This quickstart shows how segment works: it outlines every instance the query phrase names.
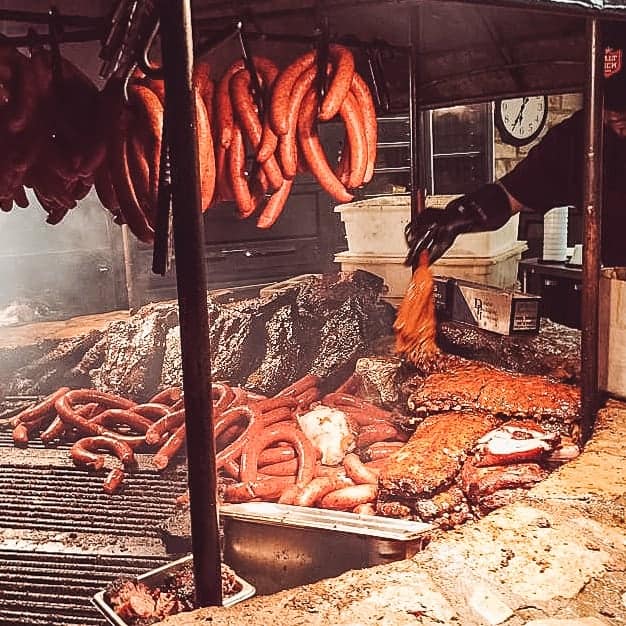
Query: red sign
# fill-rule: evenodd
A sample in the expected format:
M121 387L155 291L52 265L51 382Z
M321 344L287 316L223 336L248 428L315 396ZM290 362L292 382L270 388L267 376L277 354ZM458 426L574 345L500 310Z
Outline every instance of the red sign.
M604 68L604 77L608 78L620 72L622 67L622 49L614 49L609 47L605 49Z

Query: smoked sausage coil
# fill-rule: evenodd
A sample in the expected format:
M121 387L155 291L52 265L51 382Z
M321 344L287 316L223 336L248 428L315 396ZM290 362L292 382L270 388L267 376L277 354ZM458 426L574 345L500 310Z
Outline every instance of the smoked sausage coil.
M288 126L287 115L293 87L297 79L302 73L313 65L316 57L315 51L310 51L299 57L280 73L274 84L271 100L270 109L270 122L275 133L279 135L285 135L288 131Z
M242 450L240 465L240 474L243 482L255 480L258 470L258 458L261 451L279 441L286 441L292 444L298 455L298 470L296 483L302 485L307 484L315 475L316 450L311 443L300 430L296 429L292 424L276 424L265 429L252 441L248 447Z
M294 499L293 504L297 506L312 506L327 494L347 486L350 482L335 476L324 476L314 478L298 492Z
M215 157L210 123L207 109L199 91L194 89L196 108L197 136L201 189L201 211L205 212L211 204L215 189L215 178L216 174L215 165Z
M124 473L122 469L118 468L113 468L109 473L105 479L103 485L104 491L108 494L112 494L116 492L122 484L124 477Z
M79 389L70 391L58 398L55 403L55 407L59 416L67 426L78 428L80 432L83 432L93 436L98 436L102 435L115 436L115 433L112 433L99 424L89 421L73 408L73 404L83 404L92 402L96 402L110 408L117 408L128 409L136 404L132 401L105 393L86 389Z
M402 448L405 444L404 442L376 442L367 447L364 453L365 457L372 461L376 461L382 459L387 459L392 454Z
M30 434L52 419L50 415L43 415L36 419L20 423L12 430L12 436L14 444L19 445L24 445L28 444Z
M154 238L154 231L147 216L143 211L137 198L133 184L133 176L129 165L127 137L130 124L130 112L122 109L119 115L116 127L112 129L110 136L110 145L107 154L109 167L115 192L120 204L125 222L136 237L146 243L152 243Z
M377 138L378 134L376 112L375 105L369 88L361 76L355 71L352 81L351 90L354 95L362 113L367 151L367 164L364 177L362 183L368 183L372 179L376 160L377 150Z
M301 73L295 82L289 99L287 105L286 117L287 131L280 136L279 145L279 152L280 162L284 177L288 179L294 178L297 172L298 160L297 135L297 126L298 118L303 98L310 89L315 79L317 71L315 67L311 67Z
M375 468L370 468L365 466L357 455L353 453L349 453L344 457L343 464L347 476L357 484L377 484L379 471Z
M228 427L238 422L243 418L248 422L242 433L231 443L223 450L217 453L216 458L216 465L218 469L226 462L233 460L239 459L243 450L250 446L252 441L256 439L263 426L259 419L258 413L250 407L246 406L240 406L231 408L224 412L216 422L214 432L216 438L220 436Z
M165 469L174 455L178 452L185 442L186 426L183 422L174 432L157 452L152 459L152 463L156 469L161 470Z
M145 440L147 445L153 445L159 443L164 434L169 432L183 424L185 420L185 410L182 409L177 411L168 413L150 426L145 433Z
M298 469L298 458L287 460L276 463L265 465L262 469L262 474L274 476L295 476Z
M260 419L265 426L284 421L293 420L293 413L291 408L287 407L280 407L275 409L265 412L261 414Z
M258 498L262 500L270 501L278 499L284 491L294 484L295 478L291 476L273 476L261 478L253 481L245 481L231 485L226 486L224 494L224 498L229 502L246 502Z
M335 44L329 45L329 55L333 63L334 73L327 92L320 106L319 119L325 121L332 119L339 110L347 95L351 86L355 68L354 58L351 51L346 47Z
M283 180L281 187L276 191L272 195L267 202L260 215L257 222L257 227L263 229L270 228L280 216L291 191L294 182L292 178L291 180Z
M319 500L319 507L337 510L352 510L357 506L361 504L370 503L376 500L378 489L376 484L362 484L353 486L344 487L335 491L331 491Z
M261 468L264 466L291 460L296 458L296 452L292 446L281 446L277 447L265 448L259 455L258 460L258 467Z
M111 452L120 459L124 465L130 465L134 463L134 454L132 448L126 443L112 437L106 436L94 436L81 439L74 443L70 450L70 454L73 460L76 465L85 465L94 469L101 469L104 465L104 455L96 453L99 450L107 450Z
M180 387L169 387L159 392L150 399L147 403L151 403L171 405L181 399L182 395L182 391Z
M392 418L392 413L375 405L349 393L336 391L326 394L322 399L323 404L340 408L347 407L366 412L374 418L388 420Z
M22 411L13 417L9 422L10 425L14 427L23 422L29 422L54 413L55 409L55 404L58 399L66 394L70 389L67 387L62 387L50 395L49 395L41 402Z
M212 393L213 409L217 414L221 413L230 406L235 397L235 393L231 387L224 383L212 383Z
M163 122L163 106L158 97L149 87L138 84L131 84L129 88L129 102L133 110L135 123L132 125L137 127L138 140L142 145L148 169L148 190L149 214L153 223L156 210L160 164L161 145ZM130 129L131 134L134 128Z
M380 422L362 427L357 435L356 444L358 448L365 448L376 442L381 442L390 439L396 439L399 435L398 430L392 425L386 422Z
M299 115L297 128L298 140L302 153L311 172L326 191L338 202L345 203L352 201L353 195L347 191L344 185L339 181L330 167L315 128L316 106L317 97L314 91L310 90L304 98L302 104Z
M173 407L161 403L151 402L142 404L138 404L132 407L132 411L149 420L151 425L154 420L157 420L173 410Z
M252 403L251 406L259 413L264 413L281 408L295 408L297 405L297 400L293 396L284 394L280 391L275 397L263 399ZM284 391L289 390L288 386Z
M350 156L350 166L348 171L350 172L346 186L351 189L359 188L362 185L365 175L368 159L366 138L365 134L363 117L358 104L353 94L349 91L341 105L339 111L345 126Z
M232 138L234 120L233 119L233 110L230 95L230 81L232 76L237 72L245 68L244 60L239 59L232 64L224 73L218 84L215 95L215 114L217 125L217 132L218 144L226 149L230 147Z
M321 380L319 376L310 373L305 375L290 385L286 387L277 393L275 397L294 397L298 396L307 390L317 385Z
M228 165L231 188L238 208L239 217L244 219L250 216L256 209L256 201L251 193L246 174L246 168L245 149L242 132L238 126L234 125L231 130L231 140L230 147L228 151Z
M250 88L250 73L244 69L236 73L231 79L230 88L233 107L242 130L254 150L258 151L261 141L263 128L254 104ZM268 178L271 188L277 190L281 187L283 180L282 172L274 156L270 155L262 164L263 170Z

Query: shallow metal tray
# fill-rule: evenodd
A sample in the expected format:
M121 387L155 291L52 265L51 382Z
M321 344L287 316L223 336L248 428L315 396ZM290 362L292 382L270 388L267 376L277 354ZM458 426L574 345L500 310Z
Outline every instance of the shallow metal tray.
M220 516L224 529L224 554L228 563L255 586L258 594L266 594L336 576L350 569L360 569L411 557L427 543L432 526L419 522L311 508L261 502L221 505Z
M137 577L137 581L145 584L151 587L158 587L165 579L166 575L176 571L194 558L191 554L186 556L141 575ZM104 597L105 591L103 590L94 595L91 600L93 605L98 609L112 626L129 626L129 624L120 617L106 601ZM235 574L235 577L242 586L240 591L223 599L223 606L228 607L232 606L255 595L256 591L255 587L240 577Z
M427 532L433 529L432 525L420 522L369 515L364 515L332 510L262 502L251 502L238 504L224 504L220 506L220 516L229 518L278 526L285 526L342 532L400 541L412 541L421 537Z

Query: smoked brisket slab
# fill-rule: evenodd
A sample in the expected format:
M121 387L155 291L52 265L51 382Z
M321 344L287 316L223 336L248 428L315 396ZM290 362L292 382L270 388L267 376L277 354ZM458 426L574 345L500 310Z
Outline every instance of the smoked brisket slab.
M371 352L373 344L381 335L391 335L394 314L392 306L380 299L385 289L382 279L364 271L322 275L312 275L273 291L270 295L225 303L222 298L207 296L213 379L247 387L271 395L311 371L323 379L322 390L330 390L351 373L358 358ZM182 376L177 302L163 302L142 307L126 321L114 322L104 331L56 345L34 358L31 352L24 372L8 372L4 387L18 393L48 393L63 385L75 387L93 387L144 402L161 388L182 384Z
M385 500L395 500L398 496L405 499L428 497L451 484L460 470L465 459L477 440L498 425L498 419L484 412L460 412L452 411L429 417L420 424L405 446L391 456L379 476L380 499Z
M472 359L486 362L511 371L527 374L545 375L558 380L573 382L579 381L581 364L580 355L581 331L554 322L543 317L540 326L540 332L536 334L516 334L504 336L461 323L452 321L441 321L438 325L437 341L443 351Z

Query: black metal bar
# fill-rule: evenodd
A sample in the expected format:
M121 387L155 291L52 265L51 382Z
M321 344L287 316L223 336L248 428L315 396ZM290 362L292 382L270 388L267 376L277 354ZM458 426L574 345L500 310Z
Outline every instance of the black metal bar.
M50 35L45 33L29 32L28 34L15 36L3 36L0 40L0 46L5 44L17 47L30 46L34 47L38 45L50 44ZM65 32L57 38L58 43L79 43L95 41L100 41L102 36L102 28L91 28L80 30Z
M157 198L157 208L153 254L152 270L154 274L164 275L168 269L170 238L171 196L171 181L169 151L167 135L167 126L164 119L161 136L161 151L159 157L159 176Z
M265 104L263 94L258 75L248 43L248 36L244 33L241 27L237 33L244 63L247 70L250 76L250 83L252 92L253 100L256 106L260 120L264 121Z
M165 111L171 163L173 225L180 323L183 383L185 399L191 524L196 599L199 606L222 605L221 570L217 507L217 483L211 389L210 353L207 298L207 277L204 253L204 229L202 220L196 114L192 85L193 54L191 16L191 0L159 0L162 58L165 80Z
M411 220L423 209L423 175L421 143L421 112L419 104L419 88L420 82L419 59L421 28L421 7L417 6L412 9L409 26L411 46L409 62L409 107L410 129L410 164Z
M600 267L601 218L602 206L603 94L601 79L603 68L603 62L600 27L598 20L594 18L587 21L588 67L588 84L584 94L584 108L587 113L585 136L585 164L583 176L583 237L582 302L581 321L582 329L581 352L581 378L582 440L587 441L592 434L598 403L598 310Z
M311 36L297 35L251 31L245 33L247 39L252 40L260 39L266 41L301 44L315 44L317 37L316 35ZM363 41L359 40L352 36L348 35L349 36L329 37L329 43L335 43L354 48L365 49L372 47L387 48L391 50L402 51L408 51L411 47L392 44L378 40L375 42ZM211 29L201 29L202 36L214 37L224 32Z
M242 27L241 21L237 21L234 26L230 25L224 29L207 33L209 39L205 41L196 44L194 48L194 56L199 57L207 53L215 51L222 45L239 34Z
M36 24L47 24L49 20L49 12L41 12L18 10L0 9L0 21L17 22ZM63 26L74 26L81 27L100 26L104 24L104 19L101 17L95 17L75 15L64 15L60 17L60 21Z
M316 69L315 87L318 99L318 106L320 106L327 90L327 66L329 58L329 26L328 17L324 16L316 29L315 39L316 55Z

